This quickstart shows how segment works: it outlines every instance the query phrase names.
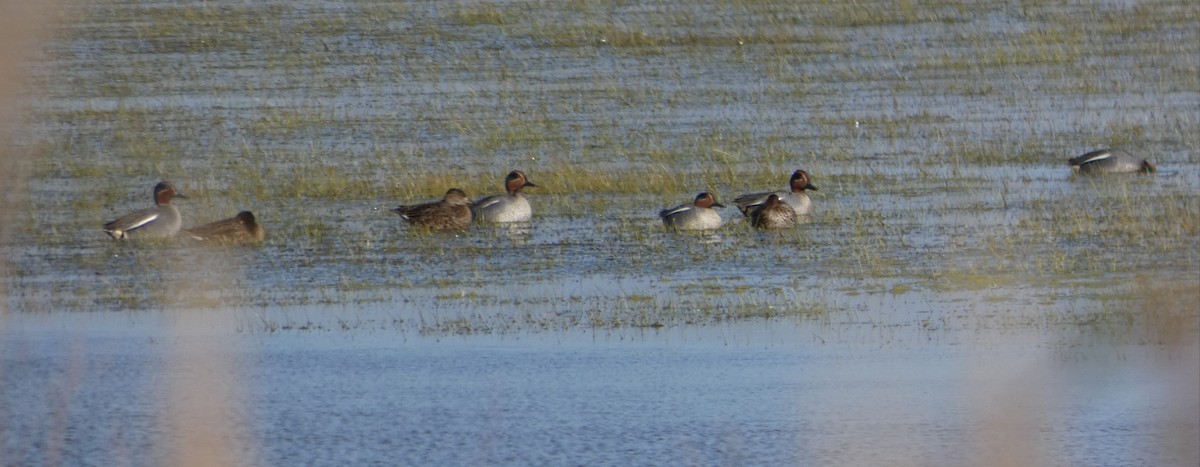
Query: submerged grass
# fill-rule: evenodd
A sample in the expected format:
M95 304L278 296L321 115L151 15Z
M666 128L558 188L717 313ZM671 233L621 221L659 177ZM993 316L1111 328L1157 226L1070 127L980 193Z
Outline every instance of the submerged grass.
M1032 233L1073 242L1105 241L1155 249L1155 244L1172 251L1174 245L1193 243L1200 235L1200 198L1179 195L1172 193L1149 194L1143 189L1154 180L1102 178L1082 179L1075 183L1089 185L1085 188L1091 196L1080 197L1075 203L1036 202L1033 206L1035 210L1018 222L1017 226Z
M1064 331L1074 344L1097 345L1147 345L1160 346L1174 350L1182 349L1194 344L1195 337L1200 328L1200 311L1194 306L1200 298L1200 287L1193 281L1166 280L1144 276L1140 276L1130 282L1131 293L1113 295L1101 298L1098 306L1062 317L1069 326Z
M29 245L46 250L57 262L22 257L17 268L32 296L55 296L44 309L155 309L162 296L128 284L84 286L50 278L65 264L99 276L113 265L95 227L105 219L149 204L141 184L170 178L194 198L180 204L188 223L252 209L268 227L267 244L248 251L251 277L186 305L271 307L378 303L424 313L418 318L271 321L271 329L354 328L357 323L400 323L434 333L594 326L636 328L757 319L823 319L849 311L824 295L798 306L794 289L833 290L840 297L902 297L977 292L987 302L1023 301L1022 291L1078 279L1090 285L1125 274L1194 272L1200 213L1193 181L1171 177L1068 180L1064 159L1100 145L1130 146L1192 177L1200 144L1195 130L1196 5L1167 1L1125 9L1024 1L1017 10L987 3L969 9L947 2L789 4L749 0L649 5L572 1L561 4L362 4L333 7L285 5L138 5L113 0L74 10L36 79L45 103L32 116L39 129L18 142L38 154L30 212L74 214L20 223ZM721 211L728 225L713 236L666 234L655 213L709 190L727 205L739 194L783 189L797 167L814 174L816 214L793 233L756 233L732 206ZM482 228L451 236L412 234L386 207L438 199L452 186L474 197L500 192L505 172L523 169L538 186L527 190L535 211L534 226L518 234ZM537 290L518 292L497 279L515 277ZM539 311L512 311L518 301Z

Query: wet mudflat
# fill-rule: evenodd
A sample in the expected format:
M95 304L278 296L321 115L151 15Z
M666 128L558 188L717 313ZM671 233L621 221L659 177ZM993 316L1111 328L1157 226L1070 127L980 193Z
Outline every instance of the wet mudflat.
M32 74L27 128L8 147L27 155L17 220L5 245L3 462L169 463L199 452L221 452L230 463L488 463L912 464L1194 465L1197 429L1196 375L1200 260L1200 9L1192 2L1086 4L872 5L701 2L687 5L472 3L139 3L104 1L58 7L52 36ZM815 213L794 230L756 233L731 206L721 231L698 235L665 233L654 214L707 190L728 205L738 194L782 188L797 167L813 173ZM103 221L150 204L150 187L168 178L191 198L177 202L189 227L252 209L269 234L260 246L207 248L181 241L117 243L98 230ZM474 197L496 192L511 168L530 174L533 224L442 235L414 233L386 209L439 197L452 186ZM1107 145L1121 147L1160 166L1153 176L1072 177L1065 159Z

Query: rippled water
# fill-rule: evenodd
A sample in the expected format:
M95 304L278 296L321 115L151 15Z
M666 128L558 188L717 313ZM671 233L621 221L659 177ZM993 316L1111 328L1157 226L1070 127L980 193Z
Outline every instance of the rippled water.
M5 317L0 324L0 464L170 464L201 453L241 464L477 464L1194 465L1200 440L1196 338L1200 284L1200 8L1193 2L941 5L708 2L678 4L410 2L142 3L110 0L59 6L43 59L33 68L27 128L5 147L29 157L28 194L4 245ZM709 190L726 204L741 193L779 188L797 167L814 173L816 214L793 232L754 233L731 207L725 228L711 236L664 233L655 213ZM113 243L98 230L104 221L148 203L149 186L167 177L192 197L178 203L188 226L251 209L269 232L263 246L209 249L176 242ZM438 196L451 184L476 195L497 190L504 172L517 167L530 174L534 222L523 229L477 228L459 235L416 235L385 209ZM1083 178L1070 176L1066 158L1112 144L1153 160L1162 168L1155 176Z
M171 442L190 443L170 427L171 401L155 396L191 369L169 365L169 355L181 348L237 363L236 378L243 404L224 407L238 423L225 432L242 463L275 465L416 464L585 464L960 465L1016 462L1028 465L1185 465L1189 446L1179 442L1196 426L1167 388L1187 388L1195 360L1179 362L1140 348L1110 348L1053 353L1011 347L976 349L950 345L906 346L820 345L784 326L749 324L621 335L578 333L432 339L407 337L392 332L237 336L216 347L203 332L164 341L159 324L138 317L121 326L106 324L90 330L65 329L70 324L19 320L4 344L3 406L6 416L5 464L65 463L159 465L169 458ZM198 389L201 394L223 383L215 380Z

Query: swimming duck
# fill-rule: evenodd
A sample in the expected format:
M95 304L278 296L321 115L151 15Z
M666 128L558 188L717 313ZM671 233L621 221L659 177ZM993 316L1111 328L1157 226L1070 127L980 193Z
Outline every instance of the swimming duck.
M797 219L797 215L794 209L782 202L780 198L777 194L772 193L767 197L766 201L753 210L750 214L751 223L753 227L763 229L772 229L788 227L796 224Z
M687 203L668 209L660 211L659 215L666 227L681 230L716 230L721 226L722 220L719 214L713 207L725 208L725 206L717 202L714 196L709 193L705 192L698 194L692 203Z
M453 230L464 230L468 228L472 220L472 215L470 207L473 203L468 199L462 190L455 188L450 188L442 199L438 201L415 205L401 206L391 210L399 215L413 226L436 230L448 231Z
M153 196L155 207L139 210L120 217L103 225L103 231L115 239L127 239L132 237L145 238L160 238L171 237L180 231L181 225L181 215L175 206L170 203L172 198L187 198L177 192L174 186L167 181L161 181L153 188Z
M535 187L538 186L528 180L525 173L518 170L513 170L505 177L505 194L492 195L476 200L470 208L475 221L487 223L507 223L530 222L532 214L531 206L521 190L525 187Z
M1157 171L1156 165L1146 159L1138 159L1123 151L1114 149L1102 149L1100 150L1092 151L1077 157L1069 159L1069 163L1074 173L1087 174L1130 173L1153 173Z
M796 170L789 179L790 190L786 191L768 192L747 194L735 198L734 202L745 215L750 216L753 211L766 202L768 195L774 194L784 203L793 209L797 215L809 215L812 211L812 202L804 190L818 190L810 182L810 176L805 170Z
M183 230L189 236L196 240L204 241L222 244L244 244L257 243L263 241L265 237L265 231L262 226L257 223L254 215L249 211L241 211L234 217Z

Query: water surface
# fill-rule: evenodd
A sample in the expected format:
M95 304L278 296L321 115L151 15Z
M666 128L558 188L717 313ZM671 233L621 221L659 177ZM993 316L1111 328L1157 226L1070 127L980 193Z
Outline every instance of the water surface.
M5 193L19 208L4 240L0 439L2 464L168 464L213 453L229 464L503 464L1196 465L1200 314L1200 6L1189 1L974 5L711 2L677 4L368 2L146 3L109 0L60 6L30 80L25 125L5 147L29 160L27 193ZM665 233L654 213L708 190L727 203L740 194L781 188L798 167L813 173L815 214L793 231L756 233L730 208L722 231L702 236ZM178 204L189 226L252 210L269 233L261 246L212 249L179 242L118 243L99 232L103 221L148 205L151 185L168 178L192 197ZM519 229L476 228L458 235L422 235L409 231L387 208L437 198L451 185L476 196L496 191L511 168L529 173L535 222ZM1073 178L1065 159L1107 145L1118 146L1160 165L1155 176Z
M137 318L124 328L66 329L60 324L21 318L11 327L5 344L3 409L7 416L6 464L45 463L56 458L66 463L156 465L169 458L168 445L182 442L164 414L181 409L158 395L190 369L171 366L169 356L180 349L234 362L242 404L224 407L238 423L227 432L240 463L278 465L411 464L689 464L954 465L1017 462L1042 465L1182 465L1195 445L1179 444L1195 424L1183 414L1169 390L1188 387L1190 375L1171 374L1196 363L1131 347L1048 352L1026 348L969 348L957 345L826 345L796 338L797 330L756 324L655 331L627 335L570 333L432 338L398 336L395 332L245 334L213 344L211 332L188 333L164 342L162 330Z

